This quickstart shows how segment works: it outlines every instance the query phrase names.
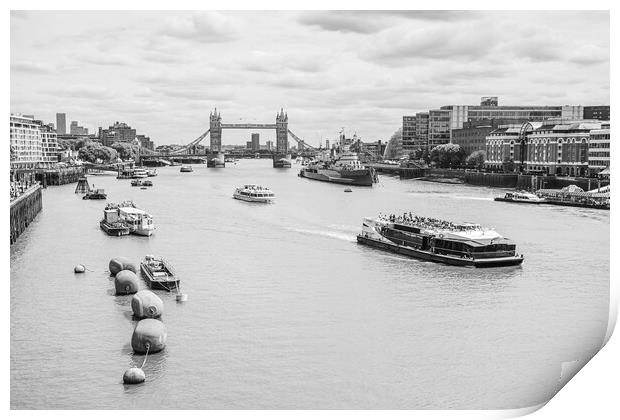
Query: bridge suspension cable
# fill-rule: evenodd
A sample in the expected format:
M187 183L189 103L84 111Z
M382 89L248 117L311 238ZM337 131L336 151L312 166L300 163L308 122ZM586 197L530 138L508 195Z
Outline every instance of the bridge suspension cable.
M297 136L289 129L288 128L288 132L294 140L298 142L298 144L313 151L317 151L318 149L308 144L302 139Z
M196 139L180 149L170 152L171 155L179 154L183 154L189 150L191 148L195 146L199 143L209 134L210 130L211 129L209 129Z

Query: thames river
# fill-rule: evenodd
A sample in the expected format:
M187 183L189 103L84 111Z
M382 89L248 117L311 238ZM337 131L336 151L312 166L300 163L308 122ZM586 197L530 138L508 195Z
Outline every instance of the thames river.
M11 249L11 407L15 409L178 409L438 408L489 409L526 407L547 400L558 388L561 362L586 361L599 350L607 327L609 296L609 211L493 202L504 190L462 185L451 185L381 176L379 185L343 193L343 186L298 178L299 164L290 169L272 169L270 160L243 160L222 170L194 164L194 173L179 173L179 167L158 168L153 187L144 191L112 176L89 176L89 183L106 190L109 203L130 199L153 215L156 231L152 237L108 237L98 227L105 201L83 200L74 192L75 184L47 188L43 193L43 210ZM479 222L514 240L526 259L522 267L481 269L454 267L409 259L355 244L363 216L407 212L451 220ZM173 294L158 292L165 304L163 319L168 331L167 349L147 358L145 384L126 386L121 382L125 369L142 363L143 356L133 356L130 340L134 325L129 296L115 296L107 265L112 256L127 256L137 263L147 254L162 255L176 267L187 302L177 303ZM270 187L277 194L275 205L259 205L231 199L234 188L248 182ZM91 271L74 275L73 267L81 262Z

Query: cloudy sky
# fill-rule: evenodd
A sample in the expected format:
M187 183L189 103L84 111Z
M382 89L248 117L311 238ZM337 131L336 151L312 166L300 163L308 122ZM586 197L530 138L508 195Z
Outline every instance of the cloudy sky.
M11 12L11 112L29 114L55 123L55 112L67 112L67 121L76 120L91 130L123 120L159 144L190 142L208 128L209 111L217 106L224 122L273 123L281 106L289 113L289 129L312 144L335 136L342 127L368 141L385 140L401 125L401 116L449 104L477 104L481 96L500 96L500 105L609 104L610 66L609 14L605 12L460 12L438 11L381 12L66 12ZM249 131L224 131L224 144L241 144L250 139ZM274 139L275 133L261 131L261 143Z

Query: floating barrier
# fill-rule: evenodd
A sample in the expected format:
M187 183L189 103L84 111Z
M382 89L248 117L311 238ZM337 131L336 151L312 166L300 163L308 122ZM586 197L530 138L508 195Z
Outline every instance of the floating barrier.
M111 275L115 275L121 271L126 270L132 271L132 272L137 274L138 270L137 265L130 260L124 257L116 257L111 259L109 263L109 268Z
M74 267L74 273L84 273L86 270L85 266L80 264L79 264Z
M154 293L148 290L141 290L132 297L131 305L134 315L140 319L149 318L159 318L163 313L163 301Z
M138 278L136 274L131 271L127 270L122 270L116 274L115 280L114 280L116 295L122 295L133 294L138 292Z
M141 354L152 353L158 352L164 349L166 344L167 334L165 324L159 320L146 318L138 322L134 330L131 340L131 344L134 352Z

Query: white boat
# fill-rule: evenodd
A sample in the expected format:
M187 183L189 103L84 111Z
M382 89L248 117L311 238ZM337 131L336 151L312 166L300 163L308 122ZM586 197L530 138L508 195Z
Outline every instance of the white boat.
M523 191L517 192L507 192L504 197L496 197L494 201L501 201L510 202L525 203L538 204L545 203L546 199L531 193Z
M118 221L122 223L129 228L129 233L142 236L151 236L154 230L154 226L152 216L145 211L137 208L133 202L129 201L126 201L119 204L109 204L106 206L106 210L117 210L118 217Z
M148 177L148 173L147 169L143 168L135 168L133 172L133 178L144 178Z
M193 172L193 170L192 166L188 166L190 165L186 166L182 166L180 169L180 172Z
M249 184L243 186L236 189L233 195L233 198L245 201L251 202L268 203L273 202L275 198L275 194L268 188L260 186L253 184Z

